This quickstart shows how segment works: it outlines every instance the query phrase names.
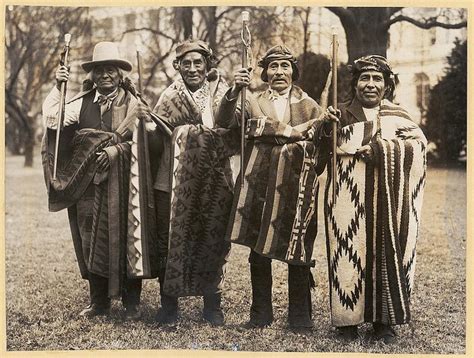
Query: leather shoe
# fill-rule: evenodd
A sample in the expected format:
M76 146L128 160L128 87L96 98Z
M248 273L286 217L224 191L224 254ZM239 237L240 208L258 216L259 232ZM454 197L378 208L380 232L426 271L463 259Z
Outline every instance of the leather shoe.
M203 318L214 326L223 326L224 324L224 316L222 311L219 307L219 309L215 309L211 311L204 310L203 313Z
M97 316L105 316L109 315L110 311L110 306L98 306L97 304L93 303L89 305L79 313L79 316L82 317L91 318Z
M303 320L298 322L294 322L294 321L288 323L289 328L292 329L312 329L314 326L314 324L312 320L308 319L307 320Z
M337 327L337 330L340 337L346 340L354 340L358 338L359 338L358 331L358 329L356 325L350 325L352 326L347 326Z
M250 329L259 328L266 328L271 326L272 322L272 320L259 320L253 319L251 318L244 326L244 328Z
M167 324L171 324L177 321L178 317L178 315L177 310L168 310L161 307L158 311L156 316L156 320L158 324L162 325Z
M389 325L377 322L373 322L374 333L375 339L383 341L386 344L390 344L394 342L395 340L396 334L394 330L391 325Z
M137 305L132 305L134 306L129 306L125 308L125 319L128 320L139 320L141 317L142 316L142 312L141 311Z

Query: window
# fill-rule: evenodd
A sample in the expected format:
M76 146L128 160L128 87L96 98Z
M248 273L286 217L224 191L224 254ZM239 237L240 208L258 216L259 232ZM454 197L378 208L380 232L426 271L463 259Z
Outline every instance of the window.
M430 91L429 77L424 73L415 73L416 96L416 104L420 111L421 117L421 123L425 123L426 113L428 108Z

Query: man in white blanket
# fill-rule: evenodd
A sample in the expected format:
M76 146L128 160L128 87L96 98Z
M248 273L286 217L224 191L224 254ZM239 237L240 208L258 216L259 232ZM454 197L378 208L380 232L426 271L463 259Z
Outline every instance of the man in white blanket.
M373 323L374 337L388 344L396 340L393 325L409 323L410 317L410 296L413 288L417 238L419 234L420 218L426 169L426 137L404 109L392 102L396 79L385 57L374 55L357 59L352 67L351 100L347 103L341 104L338 111L328 107L325 118L341 122L338 133L336 197L333 202L332 172L329 164L325 200L325 224L327 236L327 247L331 313L332 323L344 338L353 339L358 337L358 325L365 322Z

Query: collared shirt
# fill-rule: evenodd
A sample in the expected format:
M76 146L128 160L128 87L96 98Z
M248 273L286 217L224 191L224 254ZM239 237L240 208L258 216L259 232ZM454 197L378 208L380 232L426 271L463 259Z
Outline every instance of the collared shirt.
M42 109L43 117L43 121L48 128L52 129L56 129L57 123L58 114L60 98L60 92L55 85L48 95L43 103ZM82 97L78 99L65 105L64 118L63 126L67 126L79 122L79 118L82 105Z
M60 98L60 92L55 85L43 103L42 109L43 117L43 121L47 128L56 129ZM65 105L65 106L63 127L76 123L78 124L83 101L83 98L81 97ZM118 95L118 89L106 96L113 101ZM93 102L96 103L101 95L97 90ZM101 115L103 115L102 108L101 110Z
M287 93L281 94L269 88L269 98L272 102L279 121L283 121L287 107L289 102L289 98L290 92L291 87L289 87L286 92Z
M118 88L116 88L113 92L107 95L102 94L97 91L96 91L93 103L95 103L99 101L101 116L102 117L106 111L107 112L111 108L113 100L118 96Z
M366 117L367 121L376 121L378 113L380 109L380 106L379 106L372 108L368 108L362 107L363 110Z

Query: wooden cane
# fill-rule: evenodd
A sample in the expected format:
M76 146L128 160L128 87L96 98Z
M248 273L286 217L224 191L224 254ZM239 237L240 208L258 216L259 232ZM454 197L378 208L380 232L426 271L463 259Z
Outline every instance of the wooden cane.
M337 110L337 75L338 51L337 32L333 26L332 41L332 90L332 105L335 110ZM332 126L332 197L333 205L336 200L337 171L336 165L337 165L337 123L333 121Z
M246 87L243 87L241 91L241 119L240 123L241 129L241 153L240 162L241 178L240 183L242 189L244 186L244 182L245 170L244 166L245 148L245 113L246 91ZM249 20L249 11L242 11L242 30L241 35L243 44L242 59L242 67L247 69L248 63L247 59L248 55L247 51L250 44L250 34L247 27Z
M59 144L60 134L63 125L65 113L65 102L67 87L67 82L65 81L60 83L60 97L58 115L56 132L55 149L53 171L53 181L57 181L57 172L59 149ZM68 60L70 45L71 35L67 32L64 37L65 45L62 58L60 62L64 66L68 67Z

